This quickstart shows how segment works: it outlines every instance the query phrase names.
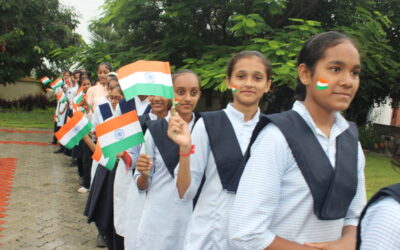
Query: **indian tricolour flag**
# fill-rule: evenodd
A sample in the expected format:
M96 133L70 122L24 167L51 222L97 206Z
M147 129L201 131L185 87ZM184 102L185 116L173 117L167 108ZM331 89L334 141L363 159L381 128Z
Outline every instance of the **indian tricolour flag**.
M61 91L57 94L56 98L57 96L57 100L61 102L61 103L65 103L67 99L67 97L65 93L63 92L65 91Z
M317 85L318 86L316 86L318 90L324 90L328 88L329 82L326 80L322 78L318 78Z
M50 84L50 86L53 90L59 88L57 87L61 87L64 83L62 79L60 78L58 78Z
M71 149L78 144L81 139L92 130L93 126L91 122L87 119L83 113L78 111L74 113L72 118L68 120L66 124L59 129L55 134L59 142L67 148Z
M142 131L136 111L135 109L131 111L109 120L96 126L96 134L100 145L104 155L107 157L113 156L136 145L138 145L144 142L143 132Z
M77 94L74 99L73 102L76 104L80 104L84 98L84 92L82 91L82 87L78 89Z
M41 81L43 85L49 84L51 81L47 76L44 77L39 80Z
M93 156L92 154L92 159L96 160L97 162L109 170L113 170L114 166L115 166L116 158L115 156L107 158L105 157L104 156L100 146L100 144L96 144L96 146Z
M153 61L147 61L141 60L121 67L117 72L119 80L120 85L122 89L126 100L129 100L133 98L138 95L149 95L162 96L171 99L173 98L173 90L171 74L169 62Z

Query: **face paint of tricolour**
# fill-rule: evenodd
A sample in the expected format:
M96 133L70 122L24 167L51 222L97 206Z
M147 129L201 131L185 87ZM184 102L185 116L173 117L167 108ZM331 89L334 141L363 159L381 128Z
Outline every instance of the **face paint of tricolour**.
M330 83L326 80L322 78L318 78L317 84L316 87L318 90L324 90L328 88L329 84Z
M231 89L232 93L236 93L237 91L237 85L235 84L234 83L231 87Z

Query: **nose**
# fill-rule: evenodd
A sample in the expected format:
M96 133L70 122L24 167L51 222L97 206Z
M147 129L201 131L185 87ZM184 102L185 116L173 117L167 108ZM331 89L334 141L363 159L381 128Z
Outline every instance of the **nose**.
M340 80L339 85L345 88L351 88L359 79L358 77L354 77L351 72L345 72Z

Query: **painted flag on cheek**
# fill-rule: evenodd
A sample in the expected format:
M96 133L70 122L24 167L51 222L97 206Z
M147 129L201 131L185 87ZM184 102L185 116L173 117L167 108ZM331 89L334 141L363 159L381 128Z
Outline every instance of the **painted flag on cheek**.
M140 144L144 142L144 138L143 134L138 117L135 110L131 111L109 120L96 126L96 134L98 138L98 142L100 145L102 150L105 157L110 157L115 155L132 147Z
M114 167L115 166L116 158L115 156L111 157L108 158L104 157L103 153L101 150L100 144L96 144L96 146L93 156L92 154L92 159L96 160L99 164L103 166L107 169L111 171Z
M49 84L51 81L47 76L44 77L39 80L41 81L43 85Z
M235 84L233 84L231 88L232 92L232 93L236 93L237 91L237 85Z
M316 88L319 90L324 90L328 88L329 84L330 83L326 80L322 78L318 78L317 84Z
M121 67L118 71L119 82L124 94L126 100L128 101L138 95L149 95L162 96L171 99L173 98L173 90L171 74L169 62L153 61L147 61L141 60Z
M77 145L82 138L91 131L93 127L92 123L88 120L82 112L75 112L72 118L68 120L66 124L59 129L55 134L59 142L67 148L72 149L76 145Z

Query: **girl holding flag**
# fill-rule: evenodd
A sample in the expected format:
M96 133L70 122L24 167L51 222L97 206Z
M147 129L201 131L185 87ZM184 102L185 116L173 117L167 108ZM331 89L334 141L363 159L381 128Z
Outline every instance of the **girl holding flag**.
M134 168L132 168L127 171L123 168L124 164L119 163L114 184L114 221L116 232L124 237L124 243L125 249L136 249L136 233L141 214L142 206L146 197L145 192L140 192L133 178ZM146 121L161 119L166 117L171 107L171 99L159 96L148 96L149 102L150 100L151 109L150 113L139 116L140 123L142 127L143 133L147 131ZM140 153L141 145L137 145L130 155L132 159L132 167L134 166Z
M185 236L184 249L230 249L227 238L228 216L235 197L235 188L232 184L237 176L240 176L240 170L244 154L249 144L250 138L260 116L259 104L260 100L269 89L271 84L271 66L267 59L260 53L256 51L243 51L233 56L228 65L227 76L226 80L228 87L232 89L233 95L233 103L228 104L226 109L218 111L202 113L201 117L194 128L191 136L180 115L173 116L169 124L168 134L171 139L179 145L179 168L176 168L176 185L182 204L192 203L202 184L201 192L194 210Z
M365 161L355 124L347 122L340 113L348 108L359 87L360 53L350 38L338 32L329 31L315 35L305 43L298 57L298 100L294 104L292 110L277 114L266 116L267 125L261 130L250 151L250 157L242 175L234 204L230 214L229 227L229 238L232 249L354 249L359 215L366 202L364 175L364 167Z
M188 70L182 70L173 75L173 87L175 99L180 101L171 112L163 119L148 122L145 137L145 143L142 148L140 157L136 160L136 170L134 176L135 181L139 189L147 192L142 205L143 206L137 230L136 245L135 249L181 249L183 245L183 240L187 224L192 211L192 203L182 203L179 201L174 179L174 169L178 163L179 155L179 149L177 145L169 139L167 134L168 122L171 118L171 113L176 112L181 117L184 124L190 131L197 119L193 111L200 97L200 81L197 75Z
M113 190L115 174L115 165L119 162L115 162L113 170L109 170L102 166L97 167L90 189L89 195L84 213L84 215L88 216L88 223L94 221L99 231L99 236L104 235L106 244L109 249L123 249L123 239L115 233L113 222ZM116 85L110 92L110 99L112 100L111 104L114 110L116 109L119 100L124 98L120 85ZM103 117L103 121L118 116L111 112L107 117ZM93 151L95 147L87 137L85 141L92 145L90 147ZM121 159L125 159L125 157Z

